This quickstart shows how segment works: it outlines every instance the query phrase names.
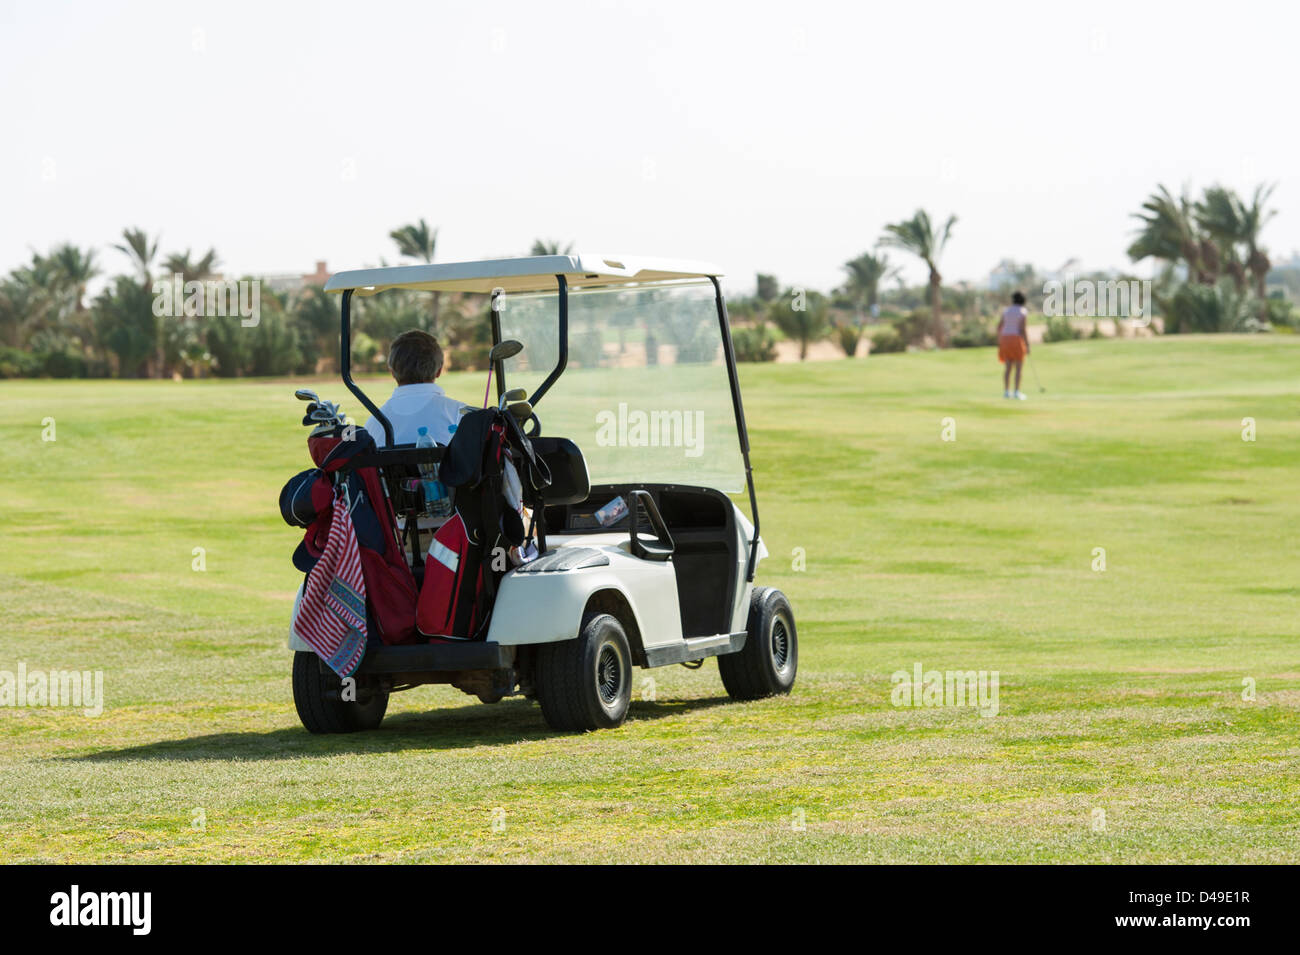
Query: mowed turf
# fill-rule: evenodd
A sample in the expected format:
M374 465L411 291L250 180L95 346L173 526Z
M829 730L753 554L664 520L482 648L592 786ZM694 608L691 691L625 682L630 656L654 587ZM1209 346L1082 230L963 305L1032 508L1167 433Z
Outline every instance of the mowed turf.
M726 700L715 666L639 671L630 719L621 729L577 736L550 733L535 705L518 699L488 706L443 686L398 694L380 731L322 739L302 731L292 706L285 632L297 576L288 561L298 535L278 518L276 492L307 460L294 382L2 382L0 517L0 670L103 670L106 707L98 718L60 708L0 708L0 843L5 861L776 861L1293 862L1300 858L1300 492L1300 340L1267 336L1076 342L1034 349L1047 394L1006 402L990 350L881 356L843 362L742 368L764 536L770 553L758 581L787 591L799 622L800 674L792 696L744 705ZM998 715L983 717L969 706L895 707L890 674L923 670L998 671ZM448 375L450 391L473 400L482 378ZM354 412L356 404L335 379L310 383ZM47 416L58 440L41 441Z

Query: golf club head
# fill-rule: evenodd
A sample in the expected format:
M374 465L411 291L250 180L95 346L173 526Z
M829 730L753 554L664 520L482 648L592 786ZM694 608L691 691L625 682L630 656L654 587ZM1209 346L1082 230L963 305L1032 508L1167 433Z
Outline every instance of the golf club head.
M316 402L320 400L315 392L308 389L299 389L295 391L295 397L303 401Z
M502 410L509 404L516 402L525 400L527 396L526 390L521 388L507 390L502 396L499 406Z
M530 401L522 400L507 405L507 409L518 421L522 422L528 419L533 413L533 407Z
M489 362L494 363L513 357L522 351L524 347L522 343L517 340L506 339L493 346L489 354Z

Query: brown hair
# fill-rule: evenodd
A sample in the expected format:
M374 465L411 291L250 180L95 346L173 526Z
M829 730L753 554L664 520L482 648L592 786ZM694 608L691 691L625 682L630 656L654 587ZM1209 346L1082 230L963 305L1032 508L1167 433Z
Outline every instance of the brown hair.
M399 385L432 382L441 373L443 366L443 352L437 341L432 335L420 330L410 330L398 336L391 344L388 359L388 367Z

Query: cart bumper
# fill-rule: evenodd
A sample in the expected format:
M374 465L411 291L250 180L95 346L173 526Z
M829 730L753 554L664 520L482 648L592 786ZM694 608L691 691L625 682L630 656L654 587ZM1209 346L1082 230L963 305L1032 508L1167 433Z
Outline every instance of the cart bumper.
M460 643L391 646L376 647L367 651L358 672L369 675L427 672L504 669L514 665L515 649L492 642L476 641Z

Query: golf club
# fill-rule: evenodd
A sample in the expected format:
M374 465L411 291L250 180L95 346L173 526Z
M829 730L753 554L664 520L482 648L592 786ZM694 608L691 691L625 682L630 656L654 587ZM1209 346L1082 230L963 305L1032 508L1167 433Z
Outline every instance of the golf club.
M1031 360L1031 354L1026 354L1026 364L1029 365L1033 372L1038 389L1040 393L1044 393L1045 389L1042 385L1037 372L1036 365Z
M295 391L295 397L304 401L315 402L319 400L315 392L308 389L300 389Z
M493 346L489 354L489 373L486 386L483 407L487 408L493 372L497 363L516 355L523 350L523 344L517 340L507 339Z

